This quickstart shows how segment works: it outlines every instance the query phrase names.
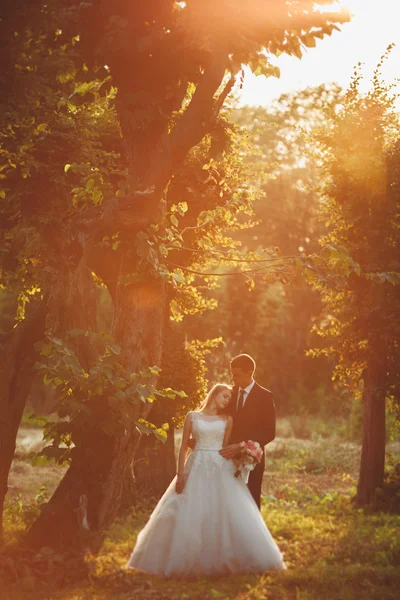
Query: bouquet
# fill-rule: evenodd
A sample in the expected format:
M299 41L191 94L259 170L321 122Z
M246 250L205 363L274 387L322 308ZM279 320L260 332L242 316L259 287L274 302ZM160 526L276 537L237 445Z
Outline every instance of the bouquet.
M248 441L240 443L241 452L241 456L238 460L237 469L235 473L235 477L239 477L241 475L246 484L247 483L250 472L255 468L256 464L260 463L263 454L263 450L258 442L248 440Z

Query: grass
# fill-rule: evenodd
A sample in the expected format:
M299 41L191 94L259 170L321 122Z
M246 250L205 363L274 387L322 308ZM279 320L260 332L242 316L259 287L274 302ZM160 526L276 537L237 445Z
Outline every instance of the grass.
M360 452L359 445L342 441L333 432L330 437L310 436L306 439L279 437L268 446L266 474L264 478L262 515L283 553L288 567L286 572L271 572L260 576L248 575L185 582L159 579L123 569L138 533L148 517L152 507L138 508L123 519L117 520L109 530L100 557L89 561L90 577L74 585L73 580L58 581L51 561L38 562L40 578L27 566L23 578L0 591L1 600L155 600L392 600L397 599L400 586L400 516L382 513L372 514L354 508L350 499L354 495ZM22 526L24 502L36 504L34 488L40 478L47 478L50 487L56 484L51 468L40 467L38 478L20 454L14 466L14 485L19 489L19 496L11 496L6 521L9 538ZM390 451L398 457L400 451L399 443L392 443ZM18 512L15 504L18 498L22 509ZM72 563L66 570L75 568Z

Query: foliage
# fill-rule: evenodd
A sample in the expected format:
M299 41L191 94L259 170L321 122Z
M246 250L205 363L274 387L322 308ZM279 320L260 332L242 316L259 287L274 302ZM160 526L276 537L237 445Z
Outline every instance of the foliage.
M84 570L73 556L57 554L48 549L33 553L28 550L19 550L16 555L9 545L0 562L7 598L18 600L24 592L33 600L45 597L69 598L113 598L122 600L132 596L145 600L198 598L210 600L217 598L255 600L276 600L325 597L329 600L340 598L378 600L382 598L392 600L396 598L399 579L397 567L400 547L398 515L355 510L351 502L358 463L359 446L341 442L333 435L327 439L317 441L285 440L285 444L274 442L268 450L262 515L284 554L288 569L285 573L268 572L261 575L247 575L190 581L161 580L124 569L136 537L147 520L153 505L138 504L127 517L118 519L109 530L101 555L96 559L88 557ZM7 519L7 535L23 525L18 516L18 524ZM310 470L311 460L322 462L323 469ZM399 452L398 444L394 446L396 458Z
M121 160L122 146L118 130L128 139L128 132L146 129L150 139L167 124L170 130L190 106L201 71L221 45L227 44L228 67L235 74L246 61L258 74L277 75L276 69L261 51L265 47L271 56L282 52L301 57L301 47L311 47L317 39L329 34L347 17L340 15L308 14L308 2L298 3L289 16L284 1L275 7L277 22L256 1L249 11L233 0L201 8L195 3L186 4L170 2L163 8L156 2L138 3L128 15L124 3L115 3L112 10L100 10L101 2L65 4L54 0L50 4L38 2L34 7L23 1L5 11L3 35L8 48L5 76L9 75L2 106L2 216L6 225L2 232L2 279L8 285L15 283L21 299L21 318L29 292L46 293L49 283L45 273L57 264L58 252L66 250L57 245L67 226L74 231L69 246L72 258L78 249L77 234L90 211L114 197L130 197L133 174L127 175L127 156ZM168 199L169 210L160 231L157 225L126 238L112 222L101 244L117 249L122 239L126 250L138 256L137 264L122 280L125 285L137 282L149 261L159 276L165 277L184 294L192 281L179 269L169 268L168 256L171 248L182 246L182 231L179 227L188 208L192 211L190 227L196 226L203 240L193 249L203 253L227 242L219 230L234 221L235 210L248 208L247 192L237 180L239 163L232 145L233 129L223 116L211 131L200 153L194 144L182 177L176 177ZM197 301L194 289L184 310L201 310L202 299ZM137 71L126 81L122 80L121 66L127 61ZM203 192L196 195L184 182L193 181L194 170ZM254 16L264 19L263 30L255 27ZM147 152L142 143L142 160L136 152L137 161L146 160ZM203 258L191 265L192 269L204 265ZM132 46L132 27L139 44ZM225 36L220 36L220 20L224 23ZM292 28L293 20L299 23L299 32ZM208 230L207 223L213 223L213 237ZM230 14L228 30L224 14ZM182 52L186 57L185 63L179 63ZM103 27L106 32L102 41L99 37ZM189 33L182 38L183 28Z
M42 484L36 493L34 499L27 502L22 493L20 492L12 499L7 500L4 509L4 517L7 522L11 530L17 530L28 527L38 515L43 504L47 502L48 498L47 488L46 484Z
M273 390L280 415L292 412L348 414L348 399L339 386L333 386L331 380L332 361L323 357L313 361L304 354L308 348L319 343L318 337L309 333L322 308L320 294L291 267L296 257L318 250L318 240L327 230L318 219L320 196L318 189L322 178L312 139L313 130L321 123L327 106L336 107L342 101L343 92L336 86L321 86L283 95L269 107L246 107L234 110L232 115L237 126L247 137L251 151L246 149L245 163L254 186L263 184L253 204L256 219L250 227L233 234L234 241L241 244L244 252L255 249L250 258L254 259L253 273L246 274L240 279L234 276L221 279L219 288L211 293L218 303L218 312L187 320L185 327L191 337L199 336L206 322L208 332L215 332L226 341L226 347L213 355L208 365L213 381L230 376L225 369L230 356L243 351L251 353L258 363L257 379ZM271 248L270 254L261 252L266 248ZM257 280L258 286L247 285Z
M154 396L153 382L159 374L152 365L159 363L164 339L164 311L173 302L173 316L202 311L210 305L199 292L201 285L212 290L221 261L237 269L253 284L242 265L261 256L250 251L239 256L234 242L226 231L242 229L238 213L250 216L256 192L239 171L244 160L233 148L242 142L222 109L243 64L263 75L279 75L269 57L283 53L301 58L303 47L310 48L348 19L348 14L319 12L309 0L301 0L290 6L283 0L272 4L256 0L245 6L240 0L174 2L170 0L113 1L19 0L1 8L0 42L7 51L2 55L1 146L1 182L0 283L18 293L18 320L24 319L26 302L38 295L48 309L46 323L51 351L46 343L41 367L59 391L61 420L45 429L54 442L51 454L64 461L68 448L79 440L80 449L71 455L84 464L96 449L88 447L100 436L84 436L84 424L89 419L93 431L109 433L111 453L136 439L137 430L123 428L129 417L143 430L154 430L148 422L139 421L144 402ZM92 333L94 282L106 285L114 302L113 335L120 345L120 359ZM94 498L94 523L108 522L118 502L120 481L116 482L106 511L101 497ZM192 194L187 175L179 177L187 166L197 177L197 190ZM109 463L103 463L105 480L115 474L115 457L109 454ZM90 332L82 343L71 334L77 318L81 330ZM65 485L73 485L85 469L77 468ZM267 261L277 259L274 248L266 251ZM156 433L163 438L166 430L157 427ZM90 482L77 482L90 488Z
M142 418L134 419L136 404L156 401L156 395L172 399L177 396L186 397L185 391L176 391L171 388L157 389L152 382L154 375L159 373L159 368L155 366L141 371L139 374L127 372L120 361L120 348L109 334L93 334L79 330L71 330L63 341L49 335L46 342L38 344L41 356L48 358L46 363L37 363L35 367L44 373L44 384L54 386L57 391L57 400L54 409L58 417L58 421L48 421L44 428L44 440L53 442L37 455L35 462L40 463L42 457L55 460L60 464L69 460L71 449L81 437L87 425L96 413L99 425L104 432L110 435L126 428L133 420L141 433L153 433L160 441L166 441L166 426L156 427ZM77 355L71 348L71 339L88 336L92 338L92 342L98 349L98 358L88 372L81 366ZM108 406L112 408L113 419L108 412L103 412L101 401L103 397L107 398Z
M197 409L206 395L208 386L205 362L205 357L223 342L219 337L215 339L202 341L198 340L192 340L186 343L179 344L174 340L165 342L165 357L159 381L160 387L168 384L176 389L181 389L187 395L183 398L178 396L172 402L166 398L161 400L163 407L163 418L172 423L176 427L182 427L187 411Z
M116 178L124 174L119 159L120 144L115 109L112 105L112 93L99 94L105 80L85 70L79 76L92 79L86 84L77 80L78 74L75 66L77 39L65 40L51 19L35 23L29 22L30 14L28 8L22 17L20 13L14 22L7 22L13 34L7 41L8 55L7 68L14 70L13 77L7 79L7 93L2 94L2 119L0 125L2 133L1 204L2 227L1 234L1 282L10 289L15 288L20 296L20 318L23 318L23 303L29 300L29 292L46 293L49 284L47 274L60 259L58 255L60 238L67 222L86 209L90 209L117 192ZM66 259L73 260L76 249L71 241Z
M331 231L321 240L322 252L302 259L307 279L323 293L324 316L315 328L319 335L327 339L325 350L312 352L314 355L327 354L335 355L338 360L334 375L356 392L362 389L362 379L367 363L385 362L387 374L380 382L387 395L399 398L398 353L400 332L398 283L399 259L399 228L398 224L399 202L398 186L399 170L399 122L393 106L395 98L379 79L379 66L373 79L371 91L364 97L358 93L360 74L356 76L344 99L342 108L332 115L332 128L321 137L325 145L325 168L329 176L322 207L323 217Z
M323 161L328 176L322 213L330 230L320 241L322 248L321 254L299 259L298 264L303 267L307 280L321 291L325 307L322 318L315 330L327 340L325 347L309 353L314 356L335 356L337 360L334 376L350 388L356 398L363 397L364 415L363 445L357 494L357 504L368 505L383 482L385 455L385 404L388 397L392 406L398 405L400 395L398 363L400 343L399 295L397 286L400 282L399 243L399 155L400 122L394 111L395 96L392 89L381 82L380 69L390 50L390 46L375 71L370 92L363 96L358 91L360 76L357 72L340 108L331 114L330 126L320 135L325 149Z

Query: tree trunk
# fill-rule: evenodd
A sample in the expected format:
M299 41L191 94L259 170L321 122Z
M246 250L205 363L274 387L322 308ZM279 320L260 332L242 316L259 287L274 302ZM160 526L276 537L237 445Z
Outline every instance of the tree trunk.
M100 237L103 225L113 223L115 232L124 229L127 249L118 259L120 278L135 273L137 282L126 285L119 283L115 292L115 308L112 334L121 347L121 359L124 366L130 373L139 373L146 367L160 365L163 344L164 310L167 301L166 282L153 269L152 260L145 258L140 250L135 254L136 233L148 231L149 226L162 223L166 207L164 192L178 165L182 164L188 151L202 140L215 121L224 99L224 93L214 102L214 95L223 80L228 60L227 51L216 51L201 77L189 104L169 134L169 118L157 109L149 121L139 122L135 113L141 110L136 88L138 81L126 71L126 50L110 55L109 65L115 76L114 83L119 88L116 103L129 166L130 195L102 207L102 216L98 225ZM119 435L106 435L98 424L98 411L103 411L103 419L108 418L112 424L116 420L106 397L96 404L95 417L74 448L71 465L60 485L28 533L29 542L37 546L49 546L57 550L74 549L89 545L93 553L100 548L103 532L111 523L118 511L122 496L124 477L129 471L139 440L134 421L141 416L146 417L150 409L148 404L139 407ZM146 102L152 97L151 85L147 98L141 86L140 91ZM85 243L89 246L90 230ZM82 260L89 260L84 251ZM96 222L91 229L96 230Z
M34 365L37 357L33 345L44 337L45 317L46 306L44 300L37 306L28 306L26 318L11 333L0 336L0 534L2 531L4 502L7 491L8 476L16 445L16 438L28 394L35 374Z
M85 256L72 257L67 255L65 263L61 264L61 257L57 255L55 264L52 271L49 286L48 314L46 320L46 331L56 337L63 338L69 330L76 329L84 331L96 331L97 319L97 293L91 269L87 263ZM75 351L83 368L88 371L96 354L95 350L86 336L82 335L75 338L73 343Z
M123 488L120 510L122 514L138 503L152 499L159 499L173 479L176 473L175 447L174 438L175 429L173 424L169 422L169 428L167 440L165 444L157 440L154 435L141 435L139 440L138 447L126 473ZM161 412L151 408L151 422L157 425L167 422L164 418L159 418Z
M183 417L198 397L204 391L198 389L195 366L185 347L185 337L183 332L171 326L169 318L169 311L166 311L164 327L165 337L164 341L159 384L160 388L170 387L176 390L183 390L188 394L188 398L184 399L177 397L172 401L163 398L154 403L151 413L151 421L159 427L167 422L169 427L167 440L165 444L157 440L154 435L142 436L133 465L134 483L134 496L142 498L159 498L165 491L176 474L175 437L175 429L173 417ZM132 495L124 494L124 505L133 505Z
M57 489L28 533L27 541L35 547L48 546L60 551L89 549L93 552L99 551L103 538L103 533L117 515L121 500L124 479L139 441L139 435L133 422L141 415L141 408L137 407L137 413L119 434L106 434L99 425L106 420L115 421L107 397L96 401L95 416L75 442L71 465ZM113 329L113 335L122 348L122 362L130 372L137 373L146 366L160 364L162 344L165 285L162 281L155 279L133 285L119 286L117 290ZM147 417L149 407L145 406L143 415Z
M135 490L137 497L144 498L159 498L165 491L176 474L176 466L174 436L174 426L170 421L167 440L165 444L159 441L152 435L142 437L135 459L134 466ZM161 406L152 410L151 415L151 421L156 425L161 425L166 422Z
M385 459L385 398L386 394L384 382L386 374L386 368L382 364L377 367L372 366L364 373L364 392L363 396L364 408L364 428L360 472L357 490L356 503L361 506L369 504L373 501L375 492L383 483Z

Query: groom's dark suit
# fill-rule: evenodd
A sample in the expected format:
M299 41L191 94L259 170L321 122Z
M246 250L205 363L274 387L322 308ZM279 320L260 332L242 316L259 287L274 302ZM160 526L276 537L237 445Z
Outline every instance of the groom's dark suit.
M276 420L275 409L272 392L262 387L255 382L253 387L248 395L243 407L238 410L237 405L238 388L234 386L230 406L230 412L233 417L233 428L230 443L238 443L242 441L252 440L258 442L262 448L275 438L275 426ZM265 455L263 454L262 460L250 474L248 484L249 489L256 503L260 508L260 501L262 481L265 464Z

